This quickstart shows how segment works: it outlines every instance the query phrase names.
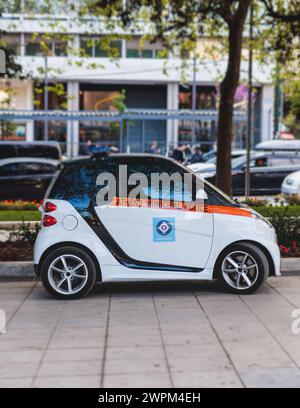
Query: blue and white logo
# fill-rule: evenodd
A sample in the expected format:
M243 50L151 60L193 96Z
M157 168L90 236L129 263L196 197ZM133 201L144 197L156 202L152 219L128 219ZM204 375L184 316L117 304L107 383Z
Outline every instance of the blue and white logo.
M170 242L174 242L175 240L175 218L163 218L165 219L153 217L153 241L156 242L161 242L165 241Z

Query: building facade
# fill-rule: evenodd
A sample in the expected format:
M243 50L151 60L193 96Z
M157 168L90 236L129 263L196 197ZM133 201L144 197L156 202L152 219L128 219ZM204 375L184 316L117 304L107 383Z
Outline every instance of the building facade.
M73 11L67 16L65 7L52 14L40 14L42 1L35 2L36 11L31 1L9 1L0 18L0 24L5 33L1 35L2 40L14 50L27 79L0 79L0 108L33 111L42 109L92 112L96 110L105 111L117 111L122 104L124 109L142 109L146 112L161 110L175 111L184 110L211 111L210 119L206 115L194 122L194 130L191 120L178 118L151 120L135 118L124 123L123 150L133 152L147 151L153 141L157 142L162 154L179 143L190 144L201 144L205 149L213 146L216 139L217 108L219 95L218 80L226 68L226 56L220 55L212 62L203 47L209 40L199 39L199 54L195 62L187 54L183 68L182 59L167 54L160 43L144 42L140 48L141 31L129 39L115 33L114 39L99 22L85 20L81 24ZM31 120L16 120L14 124L1 131L1 139L34 140L58 140L65 151L72 144L73 154L78 154L89 139L94 144L120 146L120 123L91 120L51 121ZM274 89L268 67L263 69L254 60L253 131L252 140L254 145L260 141L271 139L273 134L273 121ZM244 61L241 70L241 85L236 96L236 109L246 112L247 91L243 84L247 75L247 62ZM234 147L241 148L245 147L246 129L246 118L234 123ZM196 94L194 107L192 101L194 81ZM109 48L105 42L108 33L111 38Z

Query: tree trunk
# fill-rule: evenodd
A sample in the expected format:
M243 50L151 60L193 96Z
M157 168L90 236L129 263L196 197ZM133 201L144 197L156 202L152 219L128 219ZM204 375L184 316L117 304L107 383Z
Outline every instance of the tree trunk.
M244 25L247 13L251 1L244 1L244 14L235 17L231 23L228 23L229 31L229 55L226 73L220 87L220 102L218 114L217 139L217 152L216 185L227 194L232 195L231 153L231 149L233 132L233 108L235 92L239 82L241 57Z

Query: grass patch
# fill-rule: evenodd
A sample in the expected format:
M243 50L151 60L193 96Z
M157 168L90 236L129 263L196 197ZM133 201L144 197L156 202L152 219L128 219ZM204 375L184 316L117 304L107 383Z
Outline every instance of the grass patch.
M41 214L39 211L33 210L0 210L0 221L8 221L6 222L13 221L18 221L22 222L22 220L25 221L40 221L41 219Z

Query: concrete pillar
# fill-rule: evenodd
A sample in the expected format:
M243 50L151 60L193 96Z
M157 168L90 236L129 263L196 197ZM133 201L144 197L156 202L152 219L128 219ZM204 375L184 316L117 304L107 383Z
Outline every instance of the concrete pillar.
M127 40L123 39L121 41L121 58L126 58L126 41Z
M177 83L168 83L167 88L167 109L170 110L178 110L179 106L179 84ZM177 145L178 141L178 120L167 120L167 152L171 146L171 148L172 148Z
M261 114L261 141L272 140L274 121L274 86L270 84L267 84L262 87Z
M34 86L33 81L29 80L28 79L25 90L26 95L25 99L26 103L25 109L33 111L34 109ZM32 120L26 122L26 140L29 141L34 141L34 121Z
M79 150L79 121L67 121L67 157L74 157L78 156ZM67 84L68 109L68 111L79 111L79 81L69 81Z

